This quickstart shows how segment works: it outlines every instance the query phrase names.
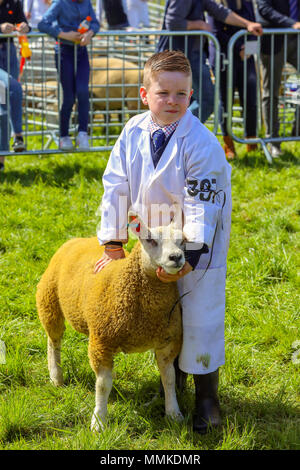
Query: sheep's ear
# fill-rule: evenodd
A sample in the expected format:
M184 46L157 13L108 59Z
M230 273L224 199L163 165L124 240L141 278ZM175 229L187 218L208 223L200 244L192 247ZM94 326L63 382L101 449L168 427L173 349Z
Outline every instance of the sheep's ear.
M173 204L171 210L171 223L172 227L182 230L183 226L182 210L179 204Z
M141 217L136 213L132 211L128 211L128 225L132 233L139 238L142 239L148 238L150 233L149 229L144 223Z

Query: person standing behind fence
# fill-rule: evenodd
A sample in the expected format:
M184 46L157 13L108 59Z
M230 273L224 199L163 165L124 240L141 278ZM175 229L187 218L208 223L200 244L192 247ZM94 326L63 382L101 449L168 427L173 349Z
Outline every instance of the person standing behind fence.
M74 147L69 134L69 126L70 118L73 106L77 96L78 102L78 134L76 140L76 144L80 150L87 150L89 147L89 141L87 132L88 128L89 112L89 73L90 69L87 49L86 47L90 42L92 38L99 30L100 26L92 6L90 0L54 0L52 4L38 25L38 29L42 32L46 33L58 40L55 49L55 55L56 65L63 91L63 101L60 113L60 137L59 146L61 150L70 150ZM82 34L77 31L80 23L89 16L91 17L90 28L88 31Z
M10 123L12 126L14 134L13 150L17 152L26 150L22 135L22 90L21 86L18 82L19 74L19 65L17 57L16 50L13 40L3 36L0 40L0 79L5 90L3 98L7 98L7 89L9 89L9 107L5 102L0 104L1 123L0 130L0 150L9 150L10 128L8 118L8 109L10 112ZM0 32L3 34L10 34L17 30L20 34L25 34L30 31L30 27L27 22L21 4L19 0L0 0ZM4 169L4 157L0 157L0 169Z
M129 25L132 29L145 28L149 28L150 26L148 7L147 2L149 0L125 0L126 7L125 9L129 23Z
M165 10L163 24L163 30L172 30L170 31L184 30L188 31L195 30L206 31L211 32L211 27L205 20L204 12L206 11L217 20L241 28L245 28L250 32L256 36L262 35L262 28L260 24L248 20L238 15L223 5L219 4L212 0L167 0ZM210 71L209 67L206 63L208 52L206 43L204 50L200 51L201 44L199 37L189 36L187 43L187 48L186 53L192 66L193 78L194 99L190 108L194 115L198 116L200 107L200 121L205 122L213 111L214 107L214 90L210 75ZM161 36L156 50L160 51L169 49L172 44L172 48L185 52L186 38L183 36L172 37L172 42L168 36ZM202 81L202 88L200 94L199 85L200 78ZM199 96L201 96L201 102L199 106ZM202 51L202 64L201 61L201 53Z
M262 108L266 129L266 137L279 137L279 131L278 107L281 78L285 60L300 71L299 48L299 36L295 35L291 36L287 35L286 52L285 56L284 39L284 35L275 35L274 40L274 55L272 59L272 43L271 36L267 35L262 38L261 47L262 75L263 84L262 101ZM262 23L265 28L293 28L296 30L300 30L300 0L257 0L257 19ZM279 142L269 144L269 150L273 158L276 158L283 154ZM296 117L292 133L299 136L300 130L300 119L299 106L296 107Z
M103 6L108 27L108 29L119 30L127 28L129 25L127 17L124 6L125 6L125 0L97 0L96 5L96 11L97 15L101 23L102 8Z
M41 20L43 16L51 5L51 0L24 0L24 2L23 6L26 18L31 21L30 22L32 28L37 29L37 25Z
M233 78L233 90L237 87L241 106L246 107L245 130L246 137L252 138L256 137L257 115L257 104L256 91L257 81L254 56L246 57L244 51L244 38L242 37L236 41L234 49ZM236 154L233 140L228 134L226 118L223 118L223 113L227 113L227 69L220 71L220 122L224 143L224 149L227 159L233 159ZM230 38L240 29L238 28L221 22L210 16L208 20L212 27L213 32L216 36L220 44L221 52L226 58L228 45ZM218 0L223 4L244 18L254 22L255 16L252 0ZM214 42L210 42L209 49L209 57L211 66L214 70L215 50ZM246 69L246 104L244 100L244 61L247 60ZM247 144L247 152L257 149L257 144ZM252 35L246 41L255 39Z

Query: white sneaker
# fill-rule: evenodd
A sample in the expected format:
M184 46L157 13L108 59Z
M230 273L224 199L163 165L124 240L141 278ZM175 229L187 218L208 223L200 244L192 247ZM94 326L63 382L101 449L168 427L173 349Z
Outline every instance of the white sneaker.
M60 137L59 142L59 148L62 150L66 150L73 149L73 144L71 138L68 136L63 136L65 137Z
M278 158L283 155L283 151L281 150L280 146L277 146L273 144L269 144L269 150L272 157L273 158Z
M79 149L83 150L87 150L90 148L88 135L87 132L80 131L76 139L76 143Z

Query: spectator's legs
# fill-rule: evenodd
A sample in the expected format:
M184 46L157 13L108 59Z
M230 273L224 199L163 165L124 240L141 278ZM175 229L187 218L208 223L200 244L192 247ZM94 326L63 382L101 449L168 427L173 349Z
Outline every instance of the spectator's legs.
M193 89L194 91L193 96L194 100L191 105L191 109L194 115L198 117L199 116L202 123L206 121L212 113L214 109L214 86L211 80L210 67L206 63L207 56L204 51L202 55L203 57L202 63L200 68L200 57L198 51L194 51L190 54L189 58L191 65L193 76ZM199 104L199 99L201 101L200 105ZM199 106L200 106L200 114L199 113ZM201 94L200 91L200 85L201 87ZM201 78L199 77L201 72Z
M220 72L220 95L219 100L220 98L219 113L219 120L224 142L224 146L223 146L226 157L229 160L235 158L236 154L234 144L232 137L228 135L227 123L227 119L223 116L227 111L227 71L225 70ZM233 73L233 91L236 85L236 80L235 67ZM236 62L234 64L236 67Z
M1 85L0 108L0 150L8 150L11 131L11 125L15 135L22 135L22 88L20 84L17 80L19 72L15 48L12 43L8 49L7 44L3 44L0 50L0 79ZM10 66L8 69L8 57L7 53L9 49L10 55ZM0 162L4 164L4 157L0 157ZM11 73L10 76L6 70L9 69ZM7 101L9 101L9 109L7 106Z
M76 93L78 101L78 132L87 132L88 127L89 113L89 77L90 67L89 63L88 54L86 47L79 47L78 50L77 68L76 79Z
M267 54L261 54L262 68L262 108L264 120L266 128L266 137L278 137L279 133L278 106L281 77L283 66L283 49L279 53L275 54L273 64L271 60L271 55Z
M56 49L55 56L56 65L59 75L59 79L62 85L63 93L63 101L60 112L60 136L64 137L69 135L69 123L72 110L75 100L75 84L74 49L76 49L72 46L60 45L60 52ZM58 62L59 60L59 54L60 56L60 67Z
M139 0L127 0L126 3L127 6L126 11L127 16L130 27L135 28L135 29L139 28L140 22L140 9Z
M298 46L296 37L289 37L288 41L287 54L287 61L296 68L297 71L300 72L300 51L297 51L297 46ZM295 136L300 136L300 106L298 105L297 104L295 111L295 120L293 126L292 135ZM299 46L300 48L300 43Z
M257 121L257 102L256 91L257 93L256 84L256 73L255 64L253 56L250 56L247 61L247 67L246 71L247 75L246 88L246 102L245 104L244 89L244 62L240 59L238 63L237 71L236 76L236 81L240 99L240 102L243 108L246 104L246 112L245 133L246 137L255 137L257 133L256 127Z

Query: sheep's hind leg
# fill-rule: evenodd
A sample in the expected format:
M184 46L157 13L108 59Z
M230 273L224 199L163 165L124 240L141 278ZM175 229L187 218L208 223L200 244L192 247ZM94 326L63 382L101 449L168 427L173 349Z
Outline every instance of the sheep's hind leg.
M101 431L104 427L106 419L108 398L112 388L112 370L108 368L104 367L100 367L96 375L96 405L93 414L91 424L91 431Z
M183 420L183 417L180 411L177 400L175 386L175 369L173 363L175 355L171 354L172 350L172 346L168 346L168 347L162 350L155 350L157 361L161 376L162 383L164 388L165 396L165 409L166 415L179 421Z
M60 347L61 343L61 339L53 341L48 336L48 368L51 382L56 386L60 386L63 385L63 375L61 365L61 352L60 354L61 349Z

